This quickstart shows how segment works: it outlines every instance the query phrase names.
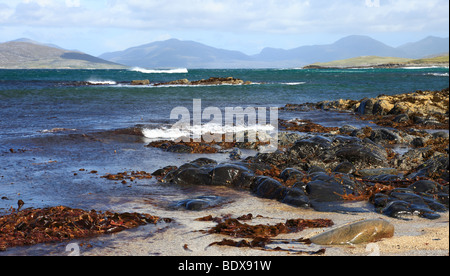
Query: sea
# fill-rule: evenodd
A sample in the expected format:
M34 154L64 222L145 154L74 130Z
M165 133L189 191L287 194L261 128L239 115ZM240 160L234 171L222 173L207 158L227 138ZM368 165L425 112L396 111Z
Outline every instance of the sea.
M61 205L76 208L121 212L133 211L145 213L150 202L160 208L168 208L175 202L189 197L208 194L206 190L174 186L159 183L154 179L129 181L125 183L109 181L101 176L123 172L140 171L153 172L166 166L178 166L206 155L170 153L156 148L145 147L150 141L178 138L171 127L177 120L170 115L177 106L192 111L194 100L201 100L202 110L212 106L224 111L228 107L282 107L288 104L311 103L328 100L349 99L358 100L383 94L388 95L413 92L417 90L440 90L449 87L449 68L357 69L244 69L210 70L190 69L152 70L138 68L126 70L0 70L0 214L5 214L16 208L19 199L25 203L24 208L41 208ZM357 120L349 114L315 111L284 112L280 110L278 116L284 119L307 119L326 126L337 126L350 125L361 127L368 123ZM211 77L232 77L252 82L250 85L158 86L153 85L180 79L199 80ZM229 162L229 153L220 153L206 156L220 162ZM131 85L131 80L150 80L150 85L136 86ZM127 135L135 131L144 135ZM250 151L242 154L252 155L257 153Z

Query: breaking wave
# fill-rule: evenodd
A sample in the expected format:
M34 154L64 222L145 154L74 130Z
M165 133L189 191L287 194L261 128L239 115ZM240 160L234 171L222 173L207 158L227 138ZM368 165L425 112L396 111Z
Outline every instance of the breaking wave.
M162 70L150 69L146 69L138 67L133 67L135 68L131 68L130 71L139 72L147 74L184 74L188 73L188 69L184 68L172 69Z
M442 77L449 77L449 73L428 73L427 75Z
M180 128L173 126L167 126L159 128L152 129L148 128L143 128L142 133L145 138L155 141L160 140L175 140L182 137L190 137L194 135L220 134L233 133L238 133L248 131L253 131L261 135L261 133L269 134L277 130L271 125L230 126L224 126L217 124L210 123L199 126L189 126L185 128Z

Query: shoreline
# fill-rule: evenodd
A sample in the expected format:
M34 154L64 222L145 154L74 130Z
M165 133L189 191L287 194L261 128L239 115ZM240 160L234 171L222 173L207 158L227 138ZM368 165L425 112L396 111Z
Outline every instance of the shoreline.
M396 228L395 237L377 242L381 254L394 255L448 255L448 137L435 137L416 130L408 130L413 126L421 125L436 128L448 121L448 89L441 91L444 101L443 116L436 116L442 106L436 105L439 92L415 93L420 99L419 104L423 105L423 96L431 95L431 109L422 108L422 114L414 116L382 97L352 102L341 101L316 103L315 107L357 111L363 115L392 116L399 117L399 125L392 125L398 132L393 133L372 129L359 130L346 128L332 129L323 128L313 125L306 129L296 129L304 126L303 122L285 122L289 131L306 131L310 134L286 138L284 151L273 155L258 155L234 162L227 162L222 166L205 158L186 163L182 166L164 169L151 174L163 183L180 186L190 185L200 190L200 194L214 194L218 199L190 198L177 210L163 208L157 204L146 206L145 213L174 219L174 224L152 226L142 226L135 230L128 230L112 236L108 235L90 239L85 242L93 245L84 251L84 255L156 255L169 256L251 255L282 256L316 252L323 247L297 243L293 240L303 237L307 238L329 229L310 229L294 234L284 234L274 239L278 242L267 245L267 249L281 246L279 240L289 240L286 251L275 251L208 245L222 240L225 236L213 234L207 235L199 231L215 226L213 222L198 222L194 220L208 215L217 216L231 214L235 217L250 213L263 216L250 223L272 224L282 222L288 219L332 219L336 227L363 219L381 218L392 223ZM418 194L413 191L415 197L396 194L397 198L391 194L396 188L398 193L422 180L434 181L424 186L415 186L436 197L446 189L447 211L440 209L445 198L439 202L426 198L426 204L420 209L415 209L411 206L404 206L393 213L386 212L388 202L395 202L399 199L416 201ZM325 256L346 255L367 255L367 245L326 246ZM404 156L391 156L388 151L383 152L390 144L409 143L411 159L419 159L414 162L405 161ZM447 171L428 171L420 166L443 168L439 158L447 154ZM373 178L368 177L390 174L384 169L391 169L393 165L401 177ZM360 189L369 187L371 183L377 183L390 188L382 192ZM317 201L332 202L331 208L342 208L340 212L327 212ZM312 180L315 176L318 186L333 187L330 191L313 192ZM28 249L16 248L0 253L8 255ZM356 201L344 201L336 195L347 195L350 199L363 198ZM306 106L288 105L287 110L302 110ZM54 246L54 245L37 245L31 251ZM349 166L336 169L347 161L351 161L354 167ZM338 179L348 181L344 190L339 183ZM373 201L378 193L383 200L378 203ZM200 209L189 209L189 204L200 207ZM57 252L64 254L60 249L64 245L59 243ZM407 121L400 120L403 115L409 116ZM378 148L365 139L378 143ZM143 233L153 228L154 234ZM223 198L232 198L232 201L222 201ZM437 210L424 210L425 206ZM359 151L361 155L353 155Z

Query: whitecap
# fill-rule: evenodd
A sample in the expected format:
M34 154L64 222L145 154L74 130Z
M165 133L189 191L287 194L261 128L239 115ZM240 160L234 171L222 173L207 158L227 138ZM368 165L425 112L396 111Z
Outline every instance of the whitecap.
M133 67L135 68L131 68L130 71L139 72L147 74L184 74L188 73L188 69L184 68L170 69L165 70L149 69L142 68L138 67Z
M306 82L287 82L289 83L285 83L283 84L293 86L306 84Z
M89 80L86 82L92 85L116 85L117 83L115 81L107 80Z
M180 127L175 126L169 127L164 127L152 129L148 128L143 128L142 133L145 138L155 141L158 140L175 140L182 137L191 137L194 135L223 134L230 133L240 133L248 131L251 132L256 132L260 136L264 134L269 134L276 131L275 127L271 125L258 124L254 125L230 126L223 126L218 124L210 123L206 123L208 124Z
M429 74L425 74L428 75L442 77L449 77L449 73L427 73Z

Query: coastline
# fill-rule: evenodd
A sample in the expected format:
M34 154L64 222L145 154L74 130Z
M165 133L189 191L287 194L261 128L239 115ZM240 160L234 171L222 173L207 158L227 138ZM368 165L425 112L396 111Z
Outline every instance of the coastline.
M313 65L309 65L302 68L304 69L412 69L435 68L449 68L449 63L426 64L408 64L396 63L398 64L392 63L394 64L378 64L359 66L329 66Z
M175 218L173 224L149 225L111 235L102 236L80 241L92 245L82 249L83 255L111 255L208 256L221 255L234 256L241 255L245 256L308 255L325 248L325 256L345 255L368 255L367 245L325 246L307 245L294 241L300 238L308 238L329 229L309 229L296 233L283 234L276 237L274 243L267 245L266 250L210 245L221 240L224 236L200 232L215 226L214 222L197 222L196 219L210 215L217 216L231 214L235 217L250 214L263 216L248 223L261 224L276 224L291 219L331 219L336 227L365 219L381 218L392 223L396 230L394 237L377 242L381 255L448 255L448 149L440 145L449 139L435 141L438 145L425 155L420 155L424 148L431 146L428 141L439 138L425 132L412 131L396 126L390 126L399 130L395 134L375 131L359 132L355 129L330 129L308 130L309 134L286 139L284 153L279 155L251 156L236 166L243 166L244 161L250 161L243 170L250 170L250 164L255 164L250 174L256 173L248 179L241 171L242 167L220 167L205 159L196 163L188 162L184 164L188 171L176 167L152 175L163 183L181 186L183 181L204 179L208 183L210 170L224 169L224 179L219 179L220 185L200 185L196 183L185 183L199 189L200 194L213 194L223 198L234 198L229 202L214 202L206 208L197 210L168 210L157 204L147 206L144 212L157 216ZM398 165L397 172L406 175L415 175L405 182L409 187L421 178L434 181L437 187L447 187L447 211L408 209L400 209L398 217L391 217L377 211L372 202L372 195L364 200L338 202L334 207L343 208L340 212L330 212L292 206L296 201L287 202L286 194L298 196L287 180L295 179L307 186L314 176L336 179L335 170L348 155L356 168L338 172L349 176L354 185L364 181L360 173L381 169L391 169L391 165ZM405 114L409 118L404 123L414 123L414 127L422 126L429 129L443 129L437 127L446 124L448 133L448 90L425 93L414 93L419 96L422 113L413 116L395 104L381 102L386 99L367 99L350 103L340 101L315 103L315 108L358 112L362 115L394 116L399 118ZM408 143L413 154L422 158L412 163L402 162L403 157L391 157L367 143L366 138L376 141L386 150L390 144ZM437 160L447 152L447 169L438 176L419 169L430 160ZM326 156L318 144L331 142L343 159ZM355 149L363 149L361 157L342 154L347 143ZM397 184L399 180L383 180L375 178L366 183L383 183L387 186ZM281 173L287 169L295 169L303 174L300 180L294 174L287 175L285 180ZM304 110L312 105L287 105L285 109L292 111ZM433 109L427 109L422 100L424 95L431 95ZM4 255L27 252L25 248L13 249L0 253ZM65 242L57 245L56 254L66 255ZM56 245L37 245L28 249L34 252ZM435 98L443 93L444 105L439 107L435 105ZM239 179L225 179L229 171L238 172ZM272 179L268 182L256 184L254 177L266 177ZM381 153L367 159L367 149ZM354 189L353 197L362 196L362 191ZM294 122L293 131L306 132L295 128L303 126ZM347 136L348 140L340 141L342 135ZM331 147L327 144L324 151L331 151ZM321 167L321 170L312 171L312 167ZM312 150L308 156L302 156L308 150ZM263 165L275 165L276 170ZM334 203L336 193L324 193L333 196ZM307 160L300 164L296 163L299 159ZM123 206L131 212L135 208ZM438 196L438 191L430 191L434 195ZM307 195L311 198L312 193L310 189ZM286 249L272 251L277 247ZM325 156L330 159L323 163ZM393 189L405 189L399 186ZM404 217L404 212L411 212ZM132 136L141 134L133 132ZM281 188L283 196L279 197Z

